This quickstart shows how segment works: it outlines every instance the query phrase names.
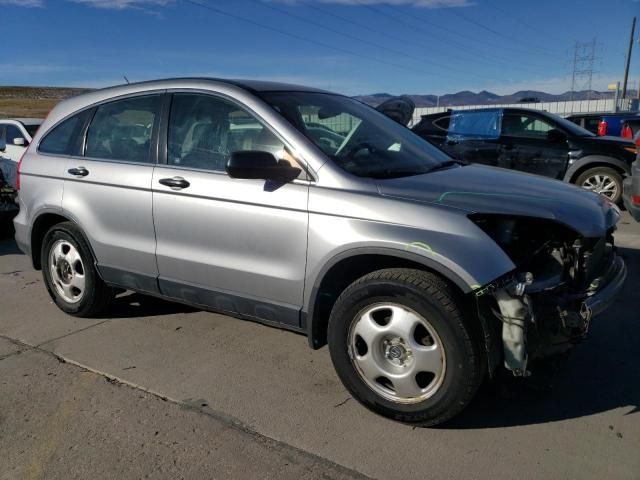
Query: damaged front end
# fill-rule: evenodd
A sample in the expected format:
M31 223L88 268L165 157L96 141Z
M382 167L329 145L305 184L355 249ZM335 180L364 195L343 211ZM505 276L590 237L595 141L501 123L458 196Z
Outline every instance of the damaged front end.
M474 214L469 217L504 250L516 266L514 271L475 292L478 314L485 330L485 340L491 368L501 363L516 376L528 375L527 365L530 360L548 357L564 351L587 336L592 317L604 311L622 288L627 274L624 262L616 254L613 235L615 228L614 224L599 238L585 237L566 226L551 220L514 216Z

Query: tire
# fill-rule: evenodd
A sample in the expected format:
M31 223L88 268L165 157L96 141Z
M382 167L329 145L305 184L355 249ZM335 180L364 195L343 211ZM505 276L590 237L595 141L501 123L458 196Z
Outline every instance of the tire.
M474 396L483 380L486 368L481 341L481 325L471 316L465 316L452 288L439 277L429 272L410 269L384 269L364 276L350 285L338 298L330 316L328 331L328 343L333 364L343 384L358 401L374 412L398 421L425 426L434 426L449 420L465 408ZM401 341L396 338L404 325L413 325ZM392 377L373 379L378 372L391 373ZM439 349L442 360L430 356ZM380 330L378 321L387 322ZM399 381L397 390L394 381ZM426 364L426 372L421 371Z
M105 311L114 297L114 290L107 286L100 277L95 267L93 256L82 232L73 222L64 222L55 225L46 233L41 252L41 262L44 282L51 297L58 307L66 313L80 317L91 317Z
M575 182L576 185L594 191L603 195L610 199L614 203L618 204L621 202L623 186L623 179L619 172L614 169L607 167L594 167L583 172L578 176ZM608 187L607 192L601 189Z

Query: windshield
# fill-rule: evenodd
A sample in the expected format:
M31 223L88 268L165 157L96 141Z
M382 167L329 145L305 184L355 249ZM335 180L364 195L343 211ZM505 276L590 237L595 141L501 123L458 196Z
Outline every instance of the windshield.
M282 115L325 153L333 162L346 171L359 177L382 178L393 178L423 174L438 168L451 160L448 156L406 128L376 110L348 97L321 93L297 92L264 92L260 96Z
M28 133L32 138L34 137L40 125L41 124L26 124L24 126Z

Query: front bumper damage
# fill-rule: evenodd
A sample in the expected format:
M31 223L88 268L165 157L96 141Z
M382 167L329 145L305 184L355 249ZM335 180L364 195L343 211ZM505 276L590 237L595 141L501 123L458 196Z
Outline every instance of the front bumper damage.
M530 360L548 357L565 351L585 338L589 331L592 319L606 310L613 302L623 288L627 275L627 268L622 258L616 255L612 237L607 243L603 238L592 250L579 252L574 267L581 267L581 271L571 270L573 276L581 276L580 281L570 285L566 270L536 279L532 273L513 273L476 292L478 312L486 334L486 345L491 368L501 364L516 376L525 376L529 374L528 365ZM598 269L594 271L590 262L597 256ZM576 289L576 284L583 285L583 289Z

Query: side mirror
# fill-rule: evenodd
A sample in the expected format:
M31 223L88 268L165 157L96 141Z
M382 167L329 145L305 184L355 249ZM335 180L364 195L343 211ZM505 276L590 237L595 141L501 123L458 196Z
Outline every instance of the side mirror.
M244 179L256 179L273 180L287 182L291 181L297 177L301 171L300 169L278 161L274 155L268 152L260 151L240 151L232 153L225 169L229 176L233 178Z
M6 148L6 141L4 139L0 139L0 152L5 152Z
M547 132L547 140L551 143L561 143L565 141L566 139L566 135L561 131L557 129L552 129Z
M24 138L21 137L17 137L13 139L13 145L18 146L25 146L26 142Z

